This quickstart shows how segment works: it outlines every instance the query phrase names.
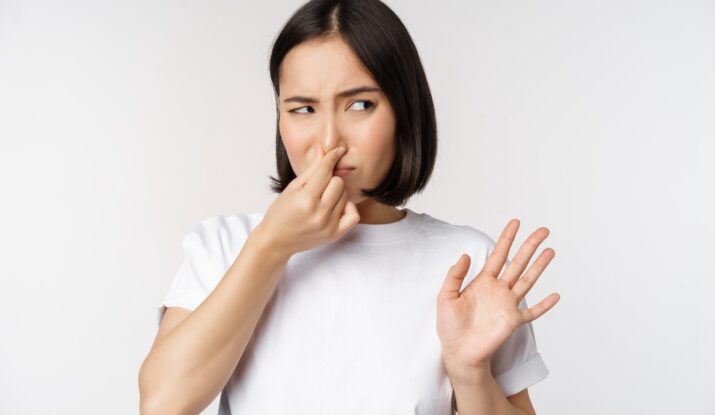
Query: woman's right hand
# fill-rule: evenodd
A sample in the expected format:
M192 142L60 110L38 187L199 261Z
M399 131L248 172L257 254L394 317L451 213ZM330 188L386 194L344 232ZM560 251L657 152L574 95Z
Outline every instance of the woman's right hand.
M269 239L271 247L280 251L289 256L295 253L313 248L337 240L361 219L354 203L348 199L348 194L344 187L343 178L333 175L333 168L342 155L338 150L343 147L335 148L323 155L322 147L318 146L317 153L310 165L285 188L268 208L262 220L257 226L262 234Z

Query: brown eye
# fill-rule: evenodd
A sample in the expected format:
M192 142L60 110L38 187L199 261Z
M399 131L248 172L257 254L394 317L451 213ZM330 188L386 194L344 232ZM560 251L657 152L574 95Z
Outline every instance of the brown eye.
M357 103L365 103L367 108L364 109L366 110L369 108L374 106L374 104L372 101L366 100L361 100L359 101L355 101L355 103L353 105ZM351 106L352 108L352 105Z
M298 108L295 109L287 111L290 112L301 114L305 114L307 112L299 112L298 110L306 108L312 108L313 107L307 106Z

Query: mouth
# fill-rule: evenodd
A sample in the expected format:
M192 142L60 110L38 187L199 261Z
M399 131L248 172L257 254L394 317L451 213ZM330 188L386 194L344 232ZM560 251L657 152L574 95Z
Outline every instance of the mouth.
M348 175L355 169L353 168L335 168L332 173L333 173L334 176L339 176L343 177Z

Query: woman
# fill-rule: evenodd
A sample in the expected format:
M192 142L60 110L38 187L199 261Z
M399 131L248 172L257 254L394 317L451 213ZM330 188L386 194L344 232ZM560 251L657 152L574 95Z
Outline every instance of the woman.
M299 8L275 40L269 68L276 95L277 123L276 148L278 175L271 186L279 195L266 211L207 218L196 225L183 239L185 258L159 309L159 331L140 372L141 413L199 413L222 391L220 413L253 414L448 414L458 408L461 414L508 413L516 408L534 414L527 388L549 373L537 350L531 322L550 309L560 298L555 293L528 310L524 297L555 253L547 248L520 279L536 248L549 234L545 227L533 233L510 264L506 258L520 222L511 220L496 243L474 227L452 224L400 206L428 183L436 156L436 122L429 88L415 46L399 18L379 0L339 1L313 0Z

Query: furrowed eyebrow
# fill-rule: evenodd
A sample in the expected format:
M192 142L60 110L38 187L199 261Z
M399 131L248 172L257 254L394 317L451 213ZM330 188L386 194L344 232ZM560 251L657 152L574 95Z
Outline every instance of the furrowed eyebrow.
M335 95L336 97L341 98L350 96L366 92L379 92L381 88L365 86L359 86L361 87L352 88L341 92ZM292 96L294 97L287 98L282 102L287 103L292 102L303 103L315 103L319 101L315 98L302 96Z

